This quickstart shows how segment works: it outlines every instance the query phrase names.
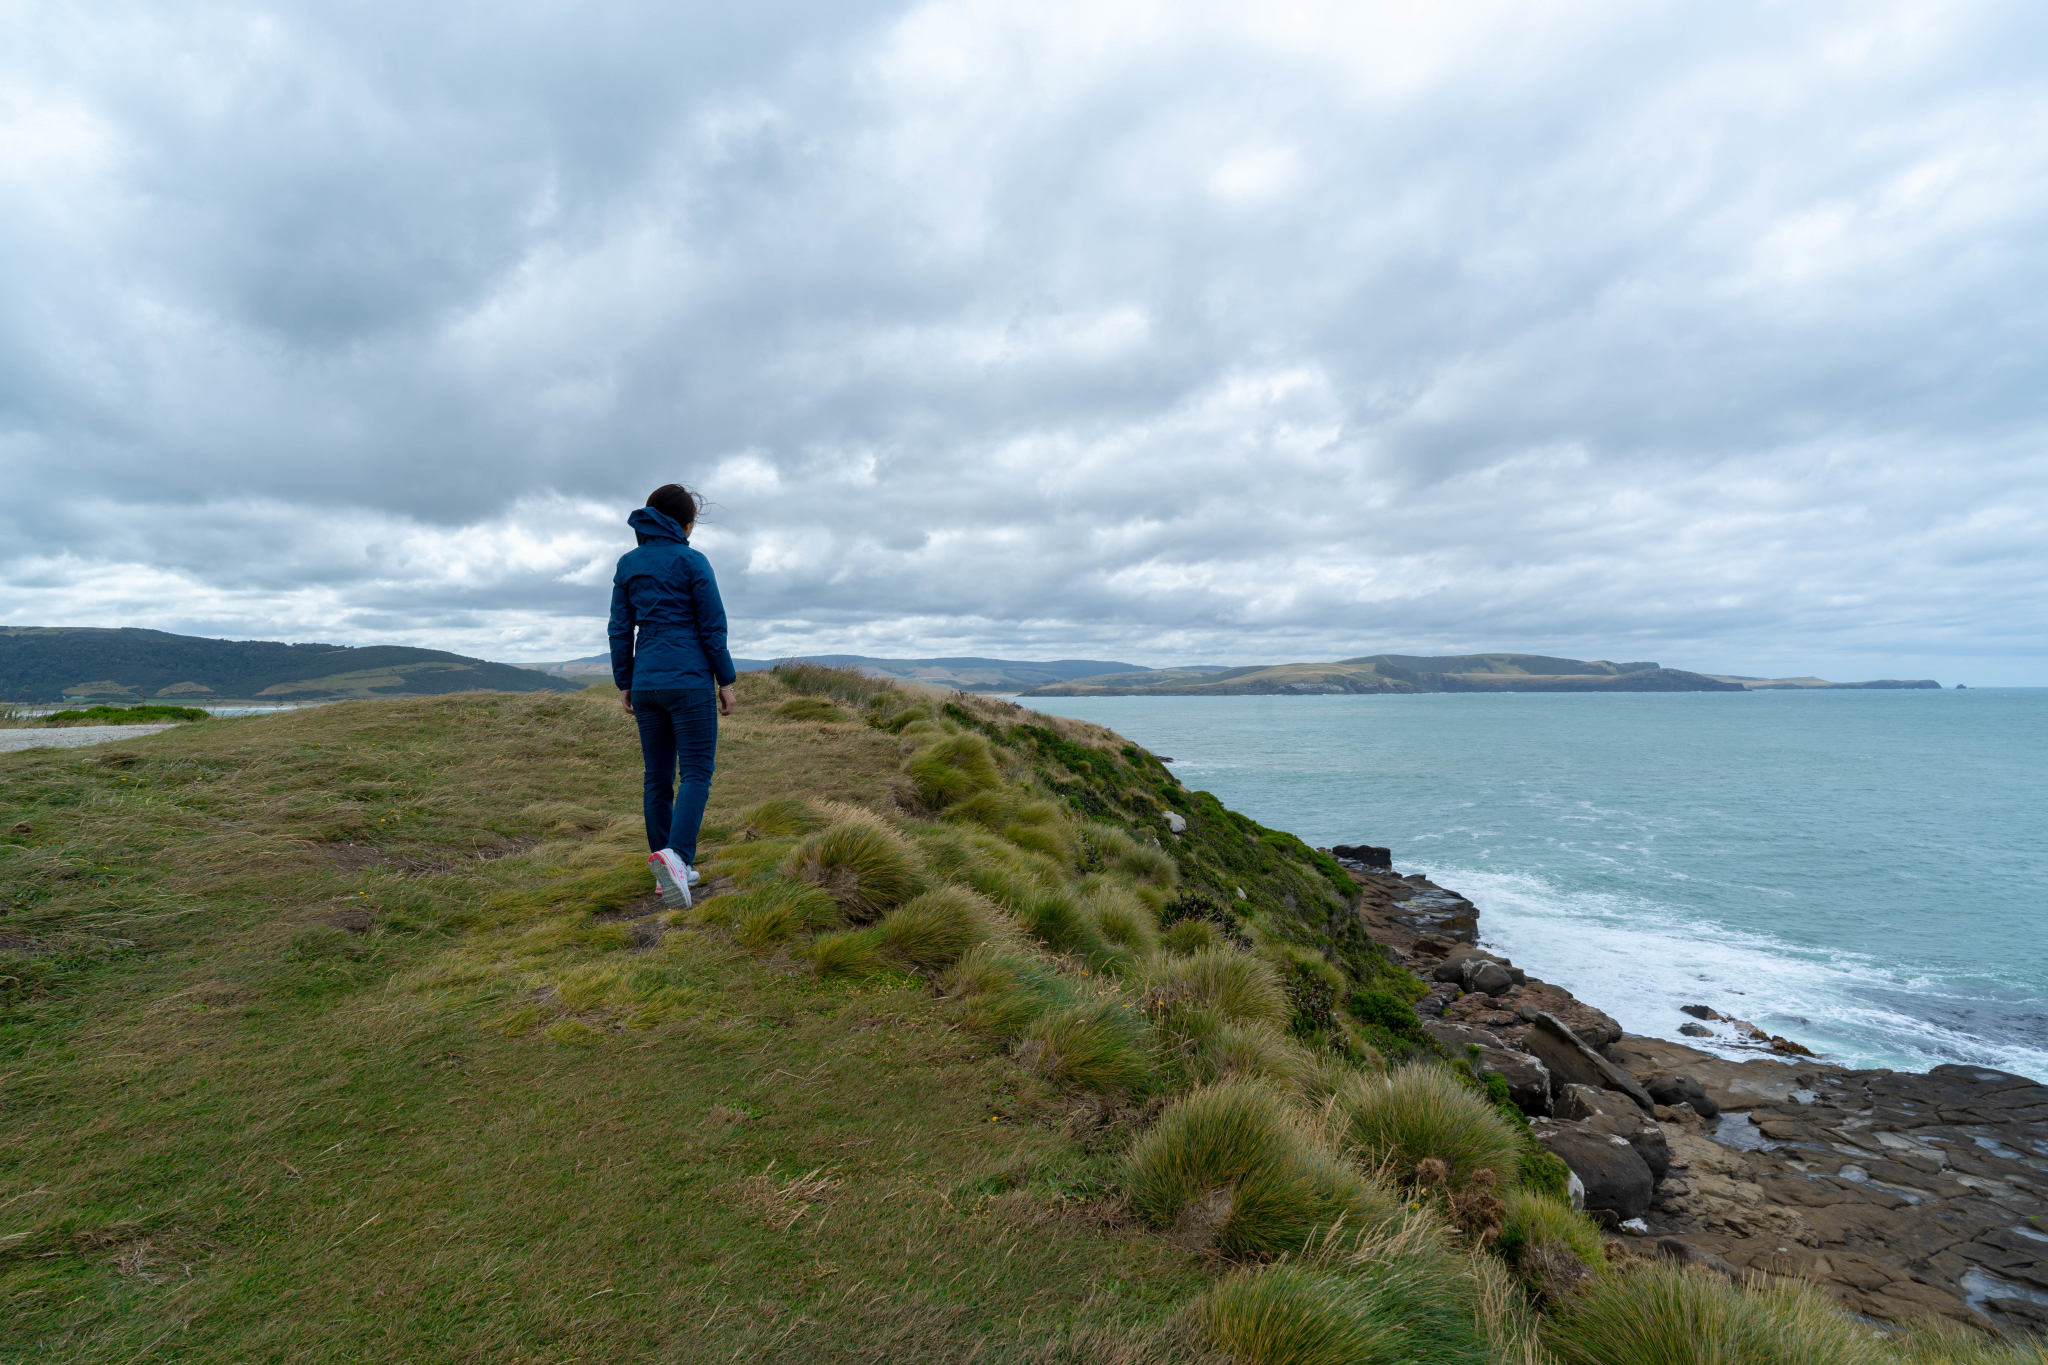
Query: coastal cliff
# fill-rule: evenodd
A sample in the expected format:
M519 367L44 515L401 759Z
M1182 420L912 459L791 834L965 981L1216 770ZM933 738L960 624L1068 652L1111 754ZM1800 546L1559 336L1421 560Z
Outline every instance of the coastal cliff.
M1629 1035L1606 1013L1480 947L1478 913L1467 899L1418 875L1397 876L1386 849L1342 846L1331 851L1359 884L1359 919L1386 953L1432 985L1416 1010L1428 1034L1504 1080L1542 1145L1572 1166L1588 1208L1640 1255L1678 1259L1732 1275L1815 1285L1850 1311L1889 1323L1930 1316L2022 1333L2048 1329L2048 1085L1987 1068L1952 1064L1921 1073L1834 1067L1794 1043L1696 1006L1687 1012L1726 1023L1759 1055L1738 1061L1667 1041Z

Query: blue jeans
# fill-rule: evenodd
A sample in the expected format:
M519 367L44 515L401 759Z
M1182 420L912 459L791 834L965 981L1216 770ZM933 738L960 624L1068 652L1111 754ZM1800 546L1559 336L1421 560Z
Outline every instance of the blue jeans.
M708 684L702 688L633 690L631 700L640 738L644 767L643 808L650 851L672 848L685 862L695 863L697 837L710 790L715 763L717 736L716 690Z

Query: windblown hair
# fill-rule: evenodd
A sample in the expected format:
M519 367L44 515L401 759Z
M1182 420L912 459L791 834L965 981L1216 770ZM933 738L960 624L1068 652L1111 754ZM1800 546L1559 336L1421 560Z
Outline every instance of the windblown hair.
M667 515L680 525L688 527L696 521L700 506L699 498L681 484L671 483L658 488L648 495L646 506Z

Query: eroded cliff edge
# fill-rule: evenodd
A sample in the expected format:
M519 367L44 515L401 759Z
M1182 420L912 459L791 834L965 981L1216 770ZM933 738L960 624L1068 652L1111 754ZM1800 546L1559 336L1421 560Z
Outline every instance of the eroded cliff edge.
M1606 1013L1480 946L1477 912L1467 899L1418 875L1399 876L1383 849L1341 846L1333 851L1360 886L1357 912L1369 935L1432 988L1415 1008L1426 1031L1481 1070L1501 1075L1544 1146L1565 1160L1585 1188L1585 1205L1619 1234L1632 1254L1676 1257L1743 1275L1814 1283L1851 1311L1888 1323L1935 1316L2018 1334L2048 1330L2048 1085L1986 1068L1954 1064L1923 1073L1847 1069L1796 1054L1796 1046L1757 1034L1758 1057L1738 1061L1659 1039L1629 1035Z

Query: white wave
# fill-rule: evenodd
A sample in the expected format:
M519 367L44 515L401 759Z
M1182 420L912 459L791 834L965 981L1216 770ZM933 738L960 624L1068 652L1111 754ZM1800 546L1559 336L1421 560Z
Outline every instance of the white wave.
M1685 914L1648 898L1611 893L1563 892L1538 875L1460 866L1422 865L1432 880L1464 893L1478 909L1482 940L1533 975L1561 985L1614 1017L1629 1031L1736 1056L1757 1057L1757 1050L1735 1047L1732 1037L1705 1039L1680 1035L1682 1005L1702 1004L1808 1046L1826 1060L1848 1066L1919 1070L1947 1062L1967 1062L2048 1080L2048 1046L2034 1002L1977 984L1889 970L1865 952L1805 948Z

